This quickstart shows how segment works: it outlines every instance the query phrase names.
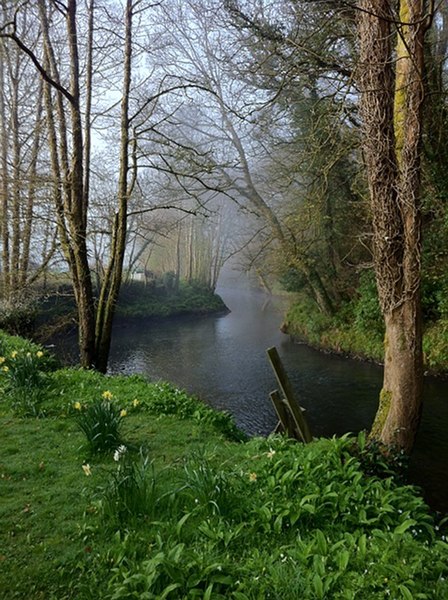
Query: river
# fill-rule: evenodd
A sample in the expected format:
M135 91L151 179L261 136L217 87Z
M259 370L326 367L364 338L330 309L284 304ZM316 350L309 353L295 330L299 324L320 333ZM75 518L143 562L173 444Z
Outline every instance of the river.
M268 395L276 387L276 382L265 353L267 347L276 346L302 405L305 409L314 437L338 435L369 428L376 410L382 377L382 368L376 365L316 351L302 344L294 343L279 330L285 307L283 300L271 298L262 293L239 287L225 287L217 290L230 310L229 314L200 317L184 317L161 321L119 323L115 326L109 366L110 373L143 373L153 380L168 380L196 395L217 409L224 409L232 413L239 427L251 435L266 435L274 429L277 420ZM448 382L427 378L425 382L423 419L410 466L410 480L424 489L425 496L435 509L448 513L448 479L447 475L448 443L446 428L448 421Z

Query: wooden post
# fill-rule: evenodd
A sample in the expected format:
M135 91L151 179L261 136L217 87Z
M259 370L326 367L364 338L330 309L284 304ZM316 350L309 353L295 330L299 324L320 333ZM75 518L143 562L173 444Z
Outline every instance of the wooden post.
M291 428L289 417L285 417L283 413L287 412L292 419L294 428L305 443L312 441L312 435L309 426L301 408L295 397L294 391L280 358L276 348L271 346L267 351L270 362L281 390L284 396L284 401L277 392L272 392L271 397L281 422L284 419L283 425L286 431ZM284 405L278 411L277 405Z
M282 433L286 432L291 437L294 433L293 428L288 427L290 421L288 411L283 399L278 390L270 392L270 397L277 414L279 421L275 429L274 428L274 433Z

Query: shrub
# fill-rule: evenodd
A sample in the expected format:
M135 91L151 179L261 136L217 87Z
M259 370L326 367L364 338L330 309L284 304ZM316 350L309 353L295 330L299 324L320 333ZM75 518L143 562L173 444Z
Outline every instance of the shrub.
M0 327L12 335L26 335L33 331L37 313L36 308L33 304L27 303L19 303L13 306L8 306L1 302L0 303Z
M392 478L365 477L358 458L351 455L353 440L349 438L322 440L303 446L274 436L266 440L253 440L245 446L245 456L235 457L235 464L224 464L211 456L189 459L185 467L183 494L186 504L182 501L175 512L156 511L160 517L151 529L142 530L140 521L138 525L142 545L149 549L138 557L134 552L116 563L108 585L109 598L233 598L237 600L252 600L264 598L345 599L366 598L379 600L384 598L442 600L448 591L447 574L448 545L442 539L437 541L433 522L424 503L409 486L398 486ZM198 509L190 508L193 497Z

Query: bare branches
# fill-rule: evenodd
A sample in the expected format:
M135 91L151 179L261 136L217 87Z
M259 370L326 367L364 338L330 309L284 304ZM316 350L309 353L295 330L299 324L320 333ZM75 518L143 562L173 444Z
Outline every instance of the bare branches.
M30 59L44 80L48 83L64 96L70 103L73 103L74 98L70 92L63 86L52 78L47 70L43 66L34 52L21 40L17 34L17 15L19 8L17 8L12 22L7 23L0 28L0 38L11 39ZM4 31L10 28L12 31Z

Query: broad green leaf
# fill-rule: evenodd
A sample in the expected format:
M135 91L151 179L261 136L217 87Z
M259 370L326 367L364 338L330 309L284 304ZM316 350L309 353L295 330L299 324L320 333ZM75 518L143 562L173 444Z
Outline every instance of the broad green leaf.
M394 531L395 534L402 534L406 532L409 528L415 526L417 522L413 519L407 519L395 528Z

